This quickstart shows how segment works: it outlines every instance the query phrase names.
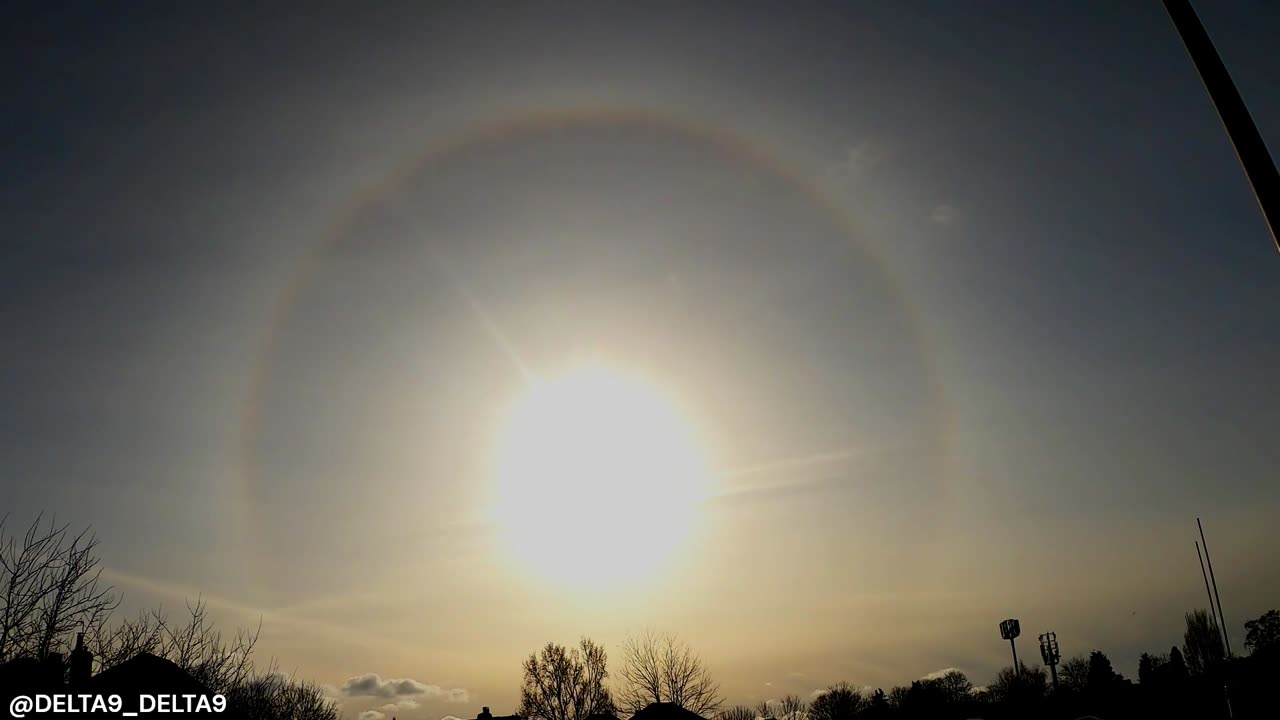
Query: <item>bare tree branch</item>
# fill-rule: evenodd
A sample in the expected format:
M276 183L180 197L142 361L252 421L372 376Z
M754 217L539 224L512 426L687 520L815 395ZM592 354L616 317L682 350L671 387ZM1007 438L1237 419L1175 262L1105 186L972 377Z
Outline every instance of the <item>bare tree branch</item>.
M603 647L584 637L578 647L571 650L553 643L548 643L541 652L530 655L524 663L524 678L521 690L520 715L531 720L584 720L592 714L615 712L614 703L605 683L607 679L607 656Z
M637 636L629 636L622 646L623 667L619 674L621 680L620 701L625 710L634 713L655 702L670 702L703 716L714 716L722 704L718 686L707 667L688 645L671 634L646 630Z

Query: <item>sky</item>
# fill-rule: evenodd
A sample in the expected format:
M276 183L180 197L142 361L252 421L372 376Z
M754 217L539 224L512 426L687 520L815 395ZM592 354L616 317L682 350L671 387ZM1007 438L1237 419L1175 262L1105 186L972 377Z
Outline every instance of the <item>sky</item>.
M544 644L591 636L613 651L627 634L651 626L683 636L712 667L729 702L753 702L841 682L887 688L953 666L983 685L1009 660L998 622L1021 619L1023 659L1035 659L1035 634L1055 630L1065 657L1102 648L1131 677L1139 654L1180 643L1183 612L1204 605L1194 519L1203 518L1230 633L1238 649L1244 622L1275 606L1280 403L1280 260L1226 135L1169 20L1158 3L386 3L371 7L35 6L4 22L5 111L0 114L0 354L2 511L21 525L42 511L98 532L106 575L133 610L203 597L225 626L263 624L261 653L340 696L348 718L369 711L415 720L514 710L523 658ZM602 437L619 427L627 461L592 466L604 490L567 510L535 499L501 516L503 432L535 379L562 377L583 364L640 382L671 411L708 482L657 565L559 582L521 548L618 569L641 539L665 533L678 505L655 439L615 415L598 418ZM1280 59L1268 48L1280 25L1273 3L1201 1L1196 5L1272 152L1280 134Z

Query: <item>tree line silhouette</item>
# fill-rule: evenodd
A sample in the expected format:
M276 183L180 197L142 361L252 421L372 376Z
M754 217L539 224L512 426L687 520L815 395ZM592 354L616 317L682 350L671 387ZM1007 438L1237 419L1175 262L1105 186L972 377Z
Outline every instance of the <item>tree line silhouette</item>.
M315 684L282 674L273 660L258 668L253 657L260 629L240 629L227 638L213 624L202 599L188 604L185 620L175 621L162 609L140 612L136 618L116 618L121 595L102 581L97 538L87 530L72 535L68 527L38 516L22 535L9 534L6 516L0 518L0 699L28 691L32 671L49 658L69 655L74 637L82 635L86 649L93 654L93 671L101 673L148 654L170 661L210 692L226 695L231 716L251 720L339 720L338 705ZM57 683L67 682L70 668L60 668Z
M835 683L808 700L793 694L754 705L726 705L708 668L685 643L671 635L648 631L623 643L618 682L611 692L605 648L585 637L572 650L551 642L525 660L518 715L529 720L577 720L636 712L653 703L669 704L715 720L843 720L999 718L1222 718L1271 718L1276 716L1275 682L1280 670L1280 612L1272 610L1245 624L1247 657L1227 657L1219 628L1205 609L1186 613L1183 643L1162 654L1141 654L1136 684L1115 670L1109 656L1098 650L1066 659L1059 668L1056 689L1043 665L1004 666L986 687L976 687L960 669L889 689L862 690L847 682Z
M627 715L649 720L654 707L679 709L687 720L695 716L713 720L878 720L892 718L1116 718L1268 718L1276 716L1275 678L1280 677L1280 613L1273 609L1244 624L1246 656L1228 656L1220 629L1207 610L1187 612L1182 642L1165 653L1142 653L1136 683L1116 671L1107 655L1099 650L1066 659L1059 665L1056 689L1043 666L1022 664L1002 668L985 687L978 687L959 669L896 687L864 691L847 682L836 683L810 698L789 695L752 706L727 705L708 666L683 640L651 629L628 637L621 645L616 676L611 676L606 649L584 636L574 648L550 642L523 662L518 715L526 720L603 720ZM236 716L254 720L338 720L341 709L318 685L281 674L273 661L259 669L252 660L260 629L240 629L227 638L212 624L203 601L188 603L186 619L175 623L160 609L121 619L115 616L121 595L101 581L96 537L38 517L22 535L9 534L5 517L0 519L0 695L22 689L5 687L6 670L70 650L73 637L81 634L99 673L147 654L171 661L210 691L226 695Z

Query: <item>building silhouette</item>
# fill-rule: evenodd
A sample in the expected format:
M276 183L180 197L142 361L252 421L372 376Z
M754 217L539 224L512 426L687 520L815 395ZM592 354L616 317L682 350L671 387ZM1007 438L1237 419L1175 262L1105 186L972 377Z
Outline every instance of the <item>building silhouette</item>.
M484 706L481 712L477 715L476 720L523 720L522 716L516 715L498 716L492 715L488 706Z
M630 720L708 720L700 715L671 702L658 702L650 704L633 715Z
M5 707L17 695L52 694L82 694L92 696L119 695L123 702L120 712L101 714L102 717L120 717L123 712L137 712L141 709L136 706L140 695L160 696L165 695L177 696L190 695L212 697L210 690L170 660L148 653L141 653L96 675L92 674L93 655L84 646L84 634L79 633L74 651L65 660L61 653L50 653L43 659L24 657L0 665L0 697ZM229 708L218 716L225 719L236 717ZM92 718L100 715L83 711L77 716ZM26 717L30 719L44 717L41 713L31 712Z

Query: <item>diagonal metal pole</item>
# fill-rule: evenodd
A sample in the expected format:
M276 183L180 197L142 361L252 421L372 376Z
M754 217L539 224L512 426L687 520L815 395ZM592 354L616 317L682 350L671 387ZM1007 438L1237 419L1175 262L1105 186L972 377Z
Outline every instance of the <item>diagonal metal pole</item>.
M1197 524L1201 537L1200 544L1204 551L1205 560L1208 566L1210 580L1212 584L1215 599L1217 600L1217 611L1219 618L1219 623L1223 638L1226 647L1227 657L1231 658L1231 648L1224 615L1221 604L1215 577L1211 560L1205 539L1203 529L1200 518L1197 518Z
M1211 623L1214 627L1218 627L1218 615L1215 609L1214 598L1210 588L1209 579L1205 567L1199 541L1196 541L1195 544L1205 586L1209 604L1209 615ZM1225 640L1223 640L1223 648L1225 652Z
M1280 175L1255 124L1243 100L1189 0L1163 0L1163 4L1183 42L1217 111L1253 191L1275 245L1280 251L1280 191Z

